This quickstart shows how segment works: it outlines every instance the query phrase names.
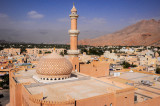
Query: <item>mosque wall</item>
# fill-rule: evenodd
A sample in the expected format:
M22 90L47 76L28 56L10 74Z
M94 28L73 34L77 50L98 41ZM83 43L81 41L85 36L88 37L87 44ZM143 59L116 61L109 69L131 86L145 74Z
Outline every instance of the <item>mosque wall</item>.
M114 106L114 97L114 93L108 93L103 95L97 96L96 96L84 99L78 100L76 100L76 106L110 106L110 104L113 104L112 106Z
M71 70L79 72L79 58L77 57L69 57L69 61L72 63L73 69Z
M14 79L15 76L14 75L12 71L10 71L10 106L111 106L112 103L112 106L160 106L159 103L159 101L160 97L159 97L152 99L147 100L142 102L134 103L134 91L135 91L134 87L129 87L118 90L113 90L111 87L110 89L106 89L106 92L107 94L96 96L84 99L74 101L76 100L73 98L68 99L68 101L60 101L62 102L54 101L49 101L43 100L43 93L32 95L25 87L25 85L29 85L31 83L17 83ZM116 82L115 85L117 85Z
M17 84L14 79L15 78L11 76L10 79L10 105L13 106L19 106L23 103L20 102L22 101L21 98L22 95L21 92L22 94L21 89L21 84Z
M88 64L80 64L80 73L86 74L94 77L108 76L109 74L109 64L107 62L101 61L93 61L92 63Z
M134 106L134 89L128 88L124 90L121 90L113 92L98 96L96 96L84 99L78 100L76 100L76 106Z
M25 87L25 85L29 85L31 83L17 83L14 79L15 76L14 76L13 72L10 71L10 77L9 75L10 79L10 106L75 106L75 100L72 98L70 98L66 101L49 101L43 100L43 93L38 94L34 95L31 94Z
M131 87L129 88L118 90L117 89L114 95L115 102L115 106L134 106L134 91L135 91L134 87Z

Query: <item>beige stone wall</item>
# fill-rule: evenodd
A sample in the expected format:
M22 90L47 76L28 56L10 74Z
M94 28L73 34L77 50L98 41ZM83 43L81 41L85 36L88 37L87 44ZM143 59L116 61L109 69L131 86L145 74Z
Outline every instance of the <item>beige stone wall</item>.
M107 105L105 106L110 106L111 102L113 105L111 106L115 106L114 103L114 94L112 93L107 94L98 96L96 96L84 99L78 100L76 102L76 106L104 106Z
M95 61L89 64L80 64L80 73L86 74L92 76L97 77L104 76L108 76L109 74L109 64L107 62L103 61Z
M79 71L79 58L77 57L69 57L69 61L71 62L73 67L72 71L76 71L76 69L78 73Z
M114 97L115 101L115 106L134 106L134 88L125 88L127 89L117 90Z

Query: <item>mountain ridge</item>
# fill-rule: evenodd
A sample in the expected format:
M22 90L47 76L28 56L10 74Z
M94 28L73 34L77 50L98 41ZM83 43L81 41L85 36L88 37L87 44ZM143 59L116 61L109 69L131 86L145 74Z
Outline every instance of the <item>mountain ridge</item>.
M152 20L142 20L123 29L110 34L104 35L96 38L90 39L80 40L78 43L81 45L101 46L109 45L118 46L141 46L139 45L147 46L160 46L160 20L150 19Z

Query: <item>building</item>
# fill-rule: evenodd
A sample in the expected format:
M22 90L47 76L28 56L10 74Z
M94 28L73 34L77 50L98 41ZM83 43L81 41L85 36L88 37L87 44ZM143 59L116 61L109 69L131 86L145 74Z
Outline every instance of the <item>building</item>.
M73 8L71 10L71 14L69 15L71 20L71 29L68 31L70 35L70 50L67 51L69 55L69 59L71 62L73 66L73 71L79 71L79 59L78 55L80 52L77 47L78 43L78 35L80 32L81 31L77 30L77 21L78 17L77 10L74 5L73 3Z
M1 53L4 54L15 55L19 55L21 50L19 49L21 48L3 48L5 49L1 50Z
M104 56L104 57L116 60L118 59L118 56L114 53L110 53L109 51L105 51Z
M54 52L41 58L40 59L35 69L22 70L14 69L10 70L10 106L153 106L159 106L160 92L160 82L158 81L159 77L156 75L151 75L144 73L140 73L131 71L124 73L119 72L118 77L114 77L98 76L94 77L87 75L75 71L73 70L78 70L79 64L78 56L79 52L77 48L77 36L79 32L76 28L78 15L76 13L77 11L74 5L73 6L70 17L71 17L71 30L68 32L70 33L71 45L69 52L68 50L69 56L69 60L58 54ZM94 67L93 71L99 70L103 69L106 73L109 73L104 69L108 68L101 67L101 69L95 68L102 65L106 66L107 65L104 61L99 61L103 63L92 63L88 66ZM144 77L144 80L148 78L150 79L149 83L145 83L149 81L145 81L142 81ZM152 83L155 77L155 87ZM90 68L84 67L84 70L88 70Z
M33 54L38 55L36 54L41 54L52 53L55 49L55 52L59 54L62 53L64 54L64 50L66 49L58 48L27 48L26 50L27 54Z

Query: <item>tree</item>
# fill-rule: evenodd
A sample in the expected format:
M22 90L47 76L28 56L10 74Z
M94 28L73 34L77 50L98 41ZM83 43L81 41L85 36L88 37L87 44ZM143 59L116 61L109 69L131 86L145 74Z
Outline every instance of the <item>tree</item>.
M83 48L81 49L81 53L85 52L88 53L87 49Z
M137 67L138 66L133 64L133 63L129 66L133 67Z
M159 74L160 74L160 68L156 68L156 73Z
M64 55L67 55L68 54L66 49L65 51L64 49Z
M47 54L51 53L51 51L47 51L47 52L44 53Z
M124 67L122 68L129 68L131 65L127 62L124 61L121 65Z
M22 47L20 53L26 52L26 48Z
M3 50L5 48L1 47L0 46L0 50Z
M61 50L60 55L64 56L64 54Z
M8 90L9 82L9 74L5 74L4 76L1 76L2 80L2 82L0 82L0 87L3 87L5 90L7 88ZM7 85L7 86L6 87L6 85Z
M42 54L42 51L40 49L39 54Z

